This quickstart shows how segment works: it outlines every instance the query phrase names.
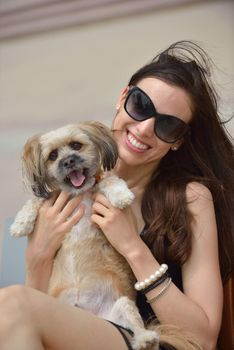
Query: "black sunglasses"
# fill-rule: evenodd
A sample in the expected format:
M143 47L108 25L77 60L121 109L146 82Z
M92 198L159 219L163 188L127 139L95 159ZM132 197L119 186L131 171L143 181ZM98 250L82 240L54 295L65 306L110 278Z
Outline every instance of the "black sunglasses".
M124 108L128 115L135 120L140 122L148 119L154 117L156 120L154 127L154 131L157 137L163 141L167 143L173 143L182 138L190 129L189 125L177 117L165 114L161 114L157 112L155 107L153 103L147 94L142 90L138 87L132 87L128 93L124 104Z

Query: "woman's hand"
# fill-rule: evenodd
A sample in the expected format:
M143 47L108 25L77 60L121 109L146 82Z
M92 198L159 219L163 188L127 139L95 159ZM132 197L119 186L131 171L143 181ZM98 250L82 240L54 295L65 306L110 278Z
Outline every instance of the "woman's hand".
M121 209L113 207L105 196L97 192L94 196L93 210L91 218L92 222L98 226L103 232L112 246L122 255L126 258L131 251L140 244L143 244L138 233L136 219L130 206L124 209Z
M28 244L26 252L26 265L27 269L26 284L30 286L46 292L48 288L48 283L51 273L53 264L53 260L66 234L69 233L73 226L80 220L84 213L84 206L80 205L82 198L81 196L77 196L71 199L69 194L65 192L58 193L54 193L51 198L45 201L39 210L39 212L35 226L34 231L29 235Z

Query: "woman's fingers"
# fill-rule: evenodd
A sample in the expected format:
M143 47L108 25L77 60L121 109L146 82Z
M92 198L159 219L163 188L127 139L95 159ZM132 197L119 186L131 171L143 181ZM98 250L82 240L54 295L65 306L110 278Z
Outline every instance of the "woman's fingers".
M82 203L79 208L78 208L76 212L75 212L69 217L64 225L66 230L70 231L73 226L76 225L83 216L85 212L85 205Z
M49 198L50 199L45 200L42 206L42 207L47 208L49 208L53 206L58 197L60 193L61 192L56 191L54 192L53 192Z
M91 216L91 220L93 224L97 225L97 227L101 228L103 224L103 217L101 216L96 214L92 214Z
M107 208L111 208L111 205L109 201L103 194L99 193L98 193L94 195L93 198L94 202L96 203L100 203L101 205L106 207Z
M54 191L47 200L45 200L42 206L44 208L48 208L48 209L53 207L53 209L55 213L59 213L63 208L66 204L70 197L70 194L66 192L62 191L63 192L58 191Z
M62 191L57 197L53 205L53 209L56 213L60 213L66 205L69 200L71 195L69 193Z
M57 192L57 191L52 193L50 198L45 201L42 206L45 209L49 209L50 207L55 215L62 213L65 218L71 214L77 206L81 203L82 198L81 194L80 196L76 196L72 198L70 193L64 191L60 192Z
M81 196L77 196L69 200L64 207L61 212L61 214L66 220L69 217L80 204L83 198L83 196L79 195Z
M102 204L101 204L97 202L96 201L93 205L92 210L93 213L98 215L103 216L103 217L108 215L109 209Z

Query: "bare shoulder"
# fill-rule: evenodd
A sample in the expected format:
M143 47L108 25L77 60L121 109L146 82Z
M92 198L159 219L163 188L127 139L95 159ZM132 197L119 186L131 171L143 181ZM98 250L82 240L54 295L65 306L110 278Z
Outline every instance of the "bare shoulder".
M197 182L192 182L187 185L186 191L187 203L188 209L192 217L191 226L192 231L194 240L193 241L193 249L197 249L202 252L204 247L207 253L208 246L210 250L215 245L217 245L217 233L216 216L214 204L212 194L208 188L202 184Z
M191 213L195 215L205 215L209 212L213 212L214 210L213 198L211 193L209 189L204 185L200 183L196 182L191 182L187 185L186 190L186 196L188 207Z
M186 198L188 203L205 202L213 202L213 198L211 193L209 189L204 185L198 182L191 182L187 184L186 191Z

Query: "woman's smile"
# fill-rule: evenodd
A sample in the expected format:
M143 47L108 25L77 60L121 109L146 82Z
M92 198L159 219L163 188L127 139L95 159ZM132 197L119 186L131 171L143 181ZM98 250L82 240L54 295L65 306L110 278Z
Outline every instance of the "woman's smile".
M127 131L125 141L127 146L133 151L139 153L143 153L149 149L150 147L151 146L147 145L139 140L138 138L129 131Z

